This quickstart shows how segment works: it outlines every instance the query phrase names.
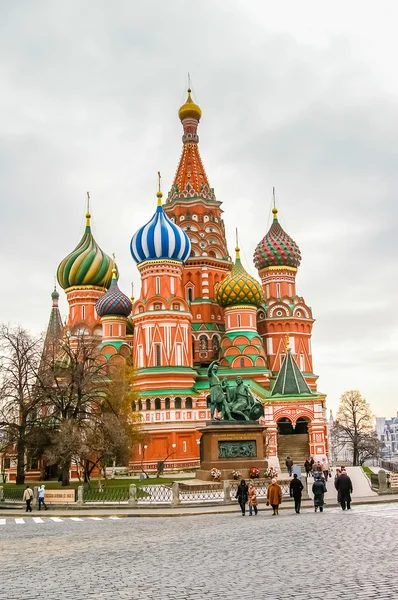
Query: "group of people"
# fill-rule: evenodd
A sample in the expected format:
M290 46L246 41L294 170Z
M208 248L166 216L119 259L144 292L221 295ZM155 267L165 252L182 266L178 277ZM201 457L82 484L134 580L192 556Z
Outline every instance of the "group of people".
M236 495L243 517L246 513L246 504L248 504L250 516L258 514L258 505L257 492L253 480L247 485L245 480L242 479L237 489ZM348 475L345 468L341 467L336 469L336 473L334 481L334 485L337 492L337 499L343 510L351 509L351 495L353 491L352 481ZM312 488L315 512L323 512L324 506L324 496L327 491L326 481L329 476L329 468L312 470L314 479ZM278 515L278 510L282 500L282 489L274 477L268 487L267 492L267 506L271 506L273 510L272 516ZM290 483L290 495L294 500L295 512L299 515L301 508L302 492L304 488L303 484L295 472Z
M23 500L26 504L26 512L32 512L32 506L31 506L34 495L33 490L27 485L23 495ZM45 502L45 486L43 483L38 489L38 509L40 512L43 505L45 511L47 510L47 506Z
M351 495L353 491L352 482L346 471L345 467L336 468L336 474L334 480L334 486L337 491L337 501L340 503L342 510L351 509ZM327 490L326 485L327 478L326 480L322 471L316 471L314 474L314 482L312 488L314 500L315 513L319 507L319 512L323 512L324 502L324 495Z
M313 457L307 458L304 464L304 468L306 473L307 478L311 476L311 474L314 478L319 478L319 473L321 473L326 482L330 472L328 463L325 458L321 461L315 462Z
M245 480L242 479L237 489L236 496L241 509L242 516L245 516L246 512L246 503L249 507L249 514L251 517L254 511L255 517L258 513L258 506L257 491L252 480L247 485ZM282 491L281 487L277 482L275 478L273 478L267 490L267 506L272 506L274 516L278 514L278 508L282 501Z

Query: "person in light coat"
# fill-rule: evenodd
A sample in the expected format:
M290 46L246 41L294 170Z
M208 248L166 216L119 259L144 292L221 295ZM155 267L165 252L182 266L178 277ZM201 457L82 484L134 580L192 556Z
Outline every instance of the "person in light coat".
M32 512L31 501L32 503L33 495L33 490L27 485L25 491L24 489L23 499L26 503L26 512Z

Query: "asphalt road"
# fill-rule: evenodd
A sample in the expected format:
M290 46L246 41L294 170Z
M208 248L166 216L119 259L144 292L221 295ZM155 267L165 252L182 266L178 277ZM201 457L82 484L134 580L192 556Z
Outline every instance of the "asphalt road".
M7 517L0 520L0 600L57 600L94 598L98 600L141 599L177 600L182 599L280 599L313 600L349 599L393 599L398 597L394 573L398 557L398 543L396 533L398 522L398 504L359 506L343 513L339 508L325 508L323 515L307 508L299 515L286 510L275 518L263 510L256 518L237 514L171 518L79 518L36 516L19 518Z

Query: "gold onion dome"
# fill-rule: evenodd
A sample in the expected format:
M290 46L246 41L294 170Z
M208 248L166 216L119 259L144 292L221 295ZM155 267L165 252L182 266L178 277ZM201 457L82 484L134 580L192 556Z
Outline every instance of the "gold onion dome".
M86 227L82 238L74 250L63 259L58 268L57 273L57 278L61 287L65 289L76 286L92 286L109 288L112 280L112 271L115 265L114 261L107 255L103 252L96 242L92 234L90 222L91 215L87 211L86 218Z
M240 250L237 246L236 251L236 258L235 263L231 272L219 285L216 292L216 300L219 305L224 308L241 305L260 306L263 299L263 294L261 286L254 277L248 274L242 265L240 259Z
M192 89L188 88L188 96L186 102L181 106L179 110L178 115L181 121L182 121L188 118L191 118L199 121L202 115L202 112L199 106L193 102L191 95L191 90Z

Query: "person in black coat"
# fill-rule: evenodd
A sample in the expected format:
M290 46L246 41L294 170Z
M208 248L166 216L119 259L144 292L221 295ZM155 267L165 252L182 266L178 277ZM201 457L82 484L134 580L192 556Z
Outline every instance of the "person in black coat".
M245 480L242 479L237 489L236 496L235 496L238 500L242 512L242 516L245 516L245 506L248 501L248 486L245 481Z
M323 512L324 500L324 495L327 490L325 481L322 477L320 473L315 472L314 475L314 482L312 487L312 491L314 496L314 502L315 512L317 512L318 506L321 512Z
M311 463L309 459L306 459L305 464L304 462L304 467L306 474L307 478L309 477L311 473L312 467Z
M341 473L335 482L335 486L338 493L337 501L341 504L342 510L351 509L351 494L353 491L352 481L344 469Z
M303 487L304 487L302 483L298 478L296 473L295 473L290 483L290 496L294 498L295 506L295 511L298 515L300 513L302 493Z

